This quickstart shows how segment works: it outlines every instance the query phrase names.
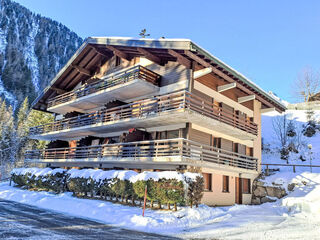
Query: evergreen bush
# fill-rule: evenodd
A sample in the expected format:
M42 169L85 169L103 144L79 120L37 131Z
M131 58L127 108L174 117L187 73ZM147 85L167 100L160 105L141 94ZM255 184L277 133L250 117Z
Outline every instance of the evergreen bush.
M169 210L174 203L174 210L177 210L177 204L183 205L187 202L192 206L200 203L203 194L204 186L203 178L199 175L193 178L185 177L181 180L177 178L168 179L164 177L152 179L132 181L121 177L118 178L111 174L103 175L106 172L99 170L105 178L94 177L95 172L91 175L86 174L82 175L74 174L59 170L57 171L46 170L42 174L37 174L39 169L30 169L19 173L12 171L12 179L15 184L21 187L52 191L57 193L67 191L71 191L76 196L96 197L99 194L101 199L106 199L109 195L109 200L113 200L115 196L116 202L120 198L122 202L128 202L131 198L131 203L135 206L135 199L143 200L145 193L145 188L147 185L147 198L152 208L154 202L158 202L158 207L161 208L161 204L167 204ZM105 176L112 176L110 179Z

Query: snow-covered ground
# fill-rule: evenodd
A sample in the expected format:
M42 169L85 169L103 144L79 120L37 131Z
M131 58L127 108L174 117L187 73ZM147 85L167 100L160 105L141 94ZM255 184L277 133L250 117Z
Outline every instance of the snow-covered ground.
M294 182L298 186L288 196L273 203L267 203L258 206L240 205L228 207L217 207L213 208L202 205L198 208L182 207L177 212L165 211L153 211L148 209L142 218L142 208L121 205L97 200L79 199L71 196L71 192L57 195L45 192L34 192L8 186L8 182L0 184L0 198L11 200L76 216L92 219L112 225L142 231L172 235L187 238L242 239L319 239L320 235L320 173L312 173L304 172L300 173L280 172L265 179L267 184L278 183L288 184Z
M9 186L5 183L0 184L0 198L11 200L72 215L91 219L112 225L136 230L171 235L187 238L233 239L320 239L320 168L314 168L310 174L310 168L297 168L294 174L291 167L279 167L280 171L273 175L269 176L265 179L265 185L281 184L286 188L291 182L296 184L294 191L290 192L287 196L272 203L266 203L258 206L248 205L238 205L227 207L209 207L202 205L198 208L181 207L177 212L165 211L154 211L147 209L144 217L142 217L142 209L138 207L133 207L97 200L78 199L67 193L56 195L46 192L33 192ZM272 120L277 114L271 113L263 117L263 135L265 143L270 144L271 151L263 154L263 163L286 163L275 150L278 143L272 129ZM303 139L307 144L311 143L313 147L313 164L320 165L320 133L315 136ZM305 122L305 111L289 111L290 117L302 126ZM288 163L309 164L309 161L301 162L296 155L290 155ZM320 112L316 112L316 117L320 118Z

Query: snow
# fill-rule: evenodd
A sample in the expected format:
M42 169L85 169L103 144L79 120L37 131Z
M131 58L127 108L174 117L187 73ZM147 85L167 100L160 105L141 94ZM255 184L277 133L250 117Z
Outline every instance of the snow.
M33 167L35 168L17 168L12 170L10 174L21 175L29 174L32 176L36 176L36 177L49 175L51 174L53 175L59 172L61 173L67 171L69 178L84 178L88 179L90 178L98 182L102 180L118 178L120 180L127 180L133 183L140 180L146 181L152 178L154 181L158 181L161 179L176 179L177 181L181 181L185 183L186 179L189 179L195 181L197 176L201 176L200 174L196 173L187 172L183 174L175 171L171 171L153 172L145 171L141 173L136 172L131 170L112 170L104 171L100 169L73 169L67 170L63 169L39 168Z
M266 178L266 184L279 183L287 184L296 183L295 189L284 198L272 203L267 203L258 206L242 205L237 205L229 207L209 207L201 204L199 208L179 207L177 212L146 209L145 217L142 217L142 208L126 206L105 201L74 198L70 192L56 195L48 192L34 192L13 187L5 183L0 184L0 198L11 200L76 216L94 220L115 226L141 231L165 234L186 238L242 239L317 239L319 235L320 213L320 173L301 172L295 174L291 172L280 172Z
M0 184L0 198L14 201L61 212L76 216L95 220L117 226L141 231L161 233L168 233L172 234L181 232L185 229L195 227L210 222L212 219L223 211L203 205L198 208L194 208L192 209L188 207L179 208L178 212L164 211L159 210L157 211L147 209L145 213L145 217L142 217L142 208L136 207L126 206L105 201L95 200L81 199L73 197L71 193L65 193L56 195L46 192L34 192L9 186L7 182Z
M273 111L262 115L262 135L264 144L269 144L271 151L270 153L263 153L263 163L285 163L285 161L280 159L280 155L278 153L277 148L279 148L279 142L275 135L273 128L273 120L278 117L283 116L275 111ZM289 162L291 164L309 164L309 151L307 147L308 143L312 145L312 159L320 159L320 132L317 132L315 136L309 138L302 135L301 137L301 141L303 145L299 154L290 153ZM303 126L307 121L306 114L306 110L288 110L284 113L287 115L288 120L293 120L296 126L296 131L302 131ZM319 121L320 117L320 110L314 110L314 119ZM306 155L307 161L303 163L299 158L301 154ZM311 163L315 165L317 164L320 165L320 162L314 161Z
M30 174L32 176L39 177L41 176L54 175L58 173L62 173L66 171L65 169L61 169L59 168L55 169L47 168L16 168L11 171L11 174L20 175Z
M39 66L38 59L35 53L35 38L39 30L39 23L37 23L35 19L32 19L31 30L28 36L27 35L27 40L24 51L24 56L29 69L30 69L32 78L32 82L35 88L35 91L38 92L40 91L40 79ZM19 33L19 31L16 32Z
M152 179L155 181L157 181L162 178L167 179L175 179L179 181L184 181L184 175L175 171L170 171L156 172L152 172L146 171L133 177L131 180L133 182L140 181L138 180L146 181L150 179Z

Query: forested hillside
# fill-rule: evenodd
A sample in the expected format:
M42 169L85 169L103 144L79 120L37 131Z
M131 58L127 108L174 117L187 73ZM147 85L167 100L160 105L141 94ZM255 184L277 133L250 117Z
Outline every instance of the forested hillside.
M46 123L53 120L51 115L46 113L35 111L30 111L30 104L54 76L73 54L82 43L82 39L63 25L57 22L33 13L26 8L10 0L0 0L0 179L6 177L11 168L23 163L25 149L42 148L46 145L43 141L37 141L28 139L28 133L29 127Z
M13 109L17 109L18 105L22 103L25 97L29 97L29 102L32 102L38 94L48 83L57 72L73 54L82 43L82 39L76 34L60 23L33 13L26 8L10 0L0 0L0 97L6 100L6 102L13 106Z

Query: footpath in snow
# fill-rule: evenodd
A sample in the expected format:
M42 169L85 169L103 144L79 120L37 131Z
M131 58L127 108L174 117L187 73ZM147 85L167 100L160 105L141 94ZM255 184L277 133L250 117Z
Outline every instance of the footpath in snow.
M154 210L147 209L144 217L142 217L142 208L126 206L98 200L80 199L73 197L71 193L65 193L56 195L48 192L34 192L10 186L6 183L0 184L0 198L15 201L72 215L95 220L112 225L135 230L172 235L188 238L244 239L320 239L320 173L313 173L303 172L294 174L289 172L280 172L266 178L266 184L281 183L285 186L291 183L296 183L296 189L287 196L273 203L267 203L259 206L239 205L228 207L209 207L202 205L198 208L181 207L177 212Z

